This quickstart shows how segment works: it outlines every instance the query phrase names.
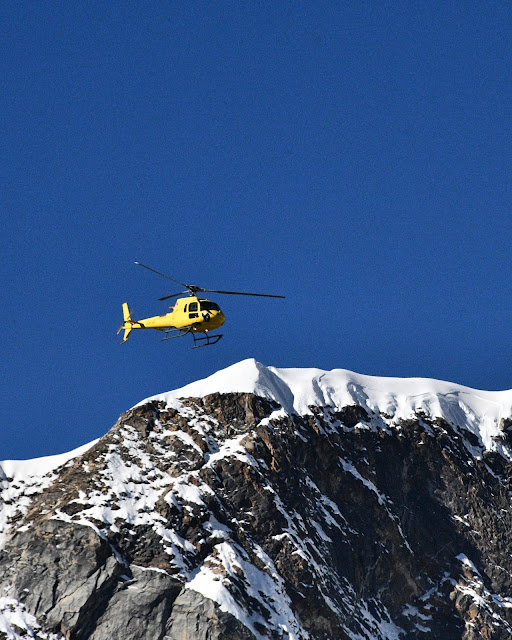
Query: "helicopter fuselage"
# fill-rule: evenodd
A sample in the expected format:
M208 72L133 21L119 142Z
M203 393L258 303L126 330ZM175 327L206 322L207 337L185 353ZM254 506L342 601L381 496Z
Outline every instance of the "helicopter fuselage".
M162 330L171 328L182 329L188 328L193 332L205 332L217 329L224 323L225 317L217 304L213 302L193 296L178 299L171 309L169 313L140 320L136 323L143 325L143 328L152 328Z
M124 330L124 343L128 338L130 332L134 329L155 329L169 333L175 330L181 335L188 333L207 333L220 327L225 322L225 317L218 305L211 301L193 296L179 298L168 313L139 320L132 320L127 303L123 304L124 321L119 330Z

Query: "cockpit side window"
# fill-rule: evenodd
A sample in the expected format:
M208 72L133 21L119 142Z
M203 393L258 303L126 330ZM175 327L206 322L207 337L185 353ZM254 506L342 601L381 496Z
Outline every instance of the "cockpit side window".
M189 304L189 312L194 312L198 311L198 303L196 302L194 302Z

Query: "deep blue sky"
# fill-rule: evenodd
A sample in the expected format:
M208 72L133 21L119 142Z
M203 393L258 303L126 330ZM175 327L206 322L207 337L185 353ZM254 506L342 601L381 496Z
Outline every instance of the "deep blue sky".
M305 2L17 2L1 3L1 72L2 340L1 459L34 457L67 451L105 433L122 412L145 397L176 388L250 356L279 367L345 368L372 375L434 377L489 390L512 388L511 297L511 7L509 2L317 1ZM260 291L287 295L286 301L216 296L227 317L223 339L216 347L191 351L189 340L161 342L158 332L133 332L128 343L120 347L121 302L128 301L138 318L165 312L166 304L155 299L176 289L171 283L132 264L137 259L180 280L212 288Z

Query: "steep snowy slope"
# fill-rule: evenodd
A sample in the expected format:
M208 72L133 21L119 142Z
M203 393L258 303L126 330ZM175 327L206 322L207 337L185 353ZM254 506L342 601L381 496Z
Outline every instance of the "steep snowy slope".
M67 453L28 460L12 460L0 461L0 493L1 497L0 510L0 549L5 541L5 533L8 527L8 522L14 520L22 514L26 513L31 502L31 497L49 487L56 478L55 470L83 454L98 441L94 441Z
M183 388L147 399L126 413L102 439L59 459L1 463L4 535L0 555L0 638L103 640L120 637L126 640L395 640L399 638L493 638L501 640L512 637L511 468L512 391L484 392L437 380L377 378L342 370L276 369L249 359Z

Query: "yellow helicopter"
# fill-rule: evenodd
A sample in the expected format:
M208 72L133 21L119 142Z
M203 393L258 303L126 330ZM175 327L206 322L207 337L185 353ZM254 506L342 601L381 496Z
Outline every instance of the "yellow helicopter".
M224 334L210 335L209 332L218 328L224 323L225 317L220 308L216 303L197 296L198 293L216 293L234 295L242 295L277 298L282 298L286 296L255 293L249 293L233 291L212 290L186 284L176 280L139 262L134 263L182 286L187 290L159 298L161 301L176 297L176 301L168 313L139 320L133 320L127 303L123 303L123 322L117 333L124 331L124 338L121 344L125 343L133 329L154 329L165 332L166 336L162 340L176 338L191 334L194 342L193 348L203 347L215 344L222 338ZM177 297L187 293L189 297Z

